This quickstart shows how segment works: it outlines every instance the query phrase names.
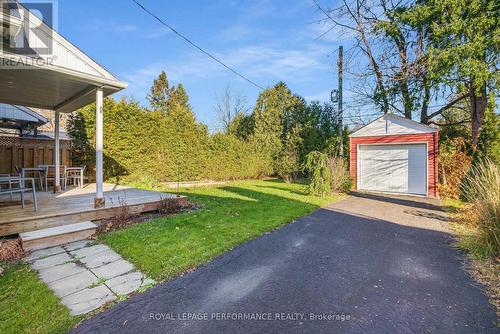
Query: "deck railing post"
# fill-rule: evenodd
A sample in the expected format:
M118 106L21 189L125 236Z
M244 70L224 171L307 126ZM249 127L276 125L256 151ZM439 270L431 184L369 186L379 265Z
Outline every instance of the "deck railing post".
M94 207L96 208L105 207L105 201L103 193L103 90L101 86L96 89L96 194L94 200Z
M55 109L54 124L54 138L55 142L54 149L54 156L55 162L54 160L55 169L54 192L54 193L58 193L61 191L60 180L60 137L59 122L60 118L59 111Z

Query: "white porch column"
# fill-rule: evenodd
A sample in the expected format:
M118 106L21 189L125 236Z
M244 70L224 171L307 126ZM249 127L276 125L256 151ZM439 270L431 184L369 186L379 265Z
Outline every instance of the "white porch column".
M61 191L60 180L60 137L59 122L60 118L59 111L55 109L54 124L54 138L55 142L54 149L54 156L55 174L54 189L54 193L57 193Z
M105 201L103 193L103 90L101 86L96 89L96 193L94 203L95 208L105 207Z

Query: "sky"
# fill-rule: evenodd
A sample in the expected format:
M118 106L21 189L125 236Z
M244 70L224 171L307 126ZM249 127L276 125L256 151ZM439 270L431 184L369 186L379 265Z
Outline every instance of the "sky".
M329 27L317 22L322 17L311 0L212 0L208 1L192 0L139 0L142 4L200 46L263 87L268 87L283 80L293 92L309 100L328 101L331 90L337 86L337 51L339 44L350 45L349 37L333 31L321 38L317 38ZM136 99L144 106L148 106L146 96L154 79L162 70L166 72L170 82L174 84L182 83L188 93L191 105L198 120L208 125L210 130L214 131L220 128L215 112L216 94L221 94L228 84L232 91L247 98L249 108L253 106L260 90L232 73L195 49L143 11L130 0L87 1L59 0L56 29L71 42L129 86L114 97L126 96ZM351 78L346 77L344 99L349 99L349 86Z

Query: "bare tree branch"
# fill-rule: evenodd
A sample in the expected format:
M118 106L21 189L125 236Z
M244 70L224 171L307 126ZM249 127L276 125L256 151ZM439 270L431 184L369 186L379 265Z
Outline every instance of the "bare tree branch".
M244 114L248 113L249 109L246 104L246 98L238 94L234 94L231 89L229 85L227 85L224 91L221 95L216 94L216 100L215 111L217 115L218 120L226 133L230 132L230 127L232 122L236 116L240 114Z
M427 122L431 119L439 115L446 110L452 107L457 103L470 96L469 92L463 94L458 96L436 111L428 115L426 122Z
M342 27L348 29L356 31L356 29L347 25L341 23L336 20L326 11L320 6L316 0L313 0L313 2L320 11L324 13L325 16L331 20L334 24Z
M469 123L473 120L469 119L465 119L467 120L464 120L452 123L440 123L433 121L431 121L427 124L433 124L442 127L458 125L463 124Z

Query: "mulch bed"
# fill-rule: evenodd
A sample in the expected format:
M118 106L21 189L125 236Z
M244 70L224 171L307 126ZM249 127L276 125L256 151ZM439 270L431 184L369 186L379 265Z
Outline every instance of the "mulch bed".
M20 237L15 239L0 239L0 261L5 262L12 262L17 261L24 257L25 253L22 248Z

